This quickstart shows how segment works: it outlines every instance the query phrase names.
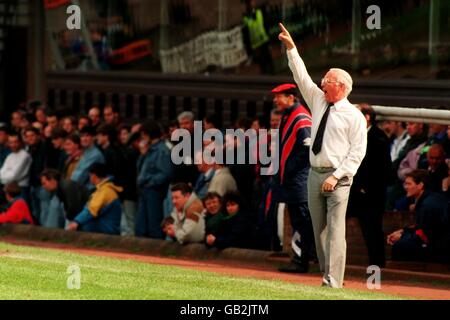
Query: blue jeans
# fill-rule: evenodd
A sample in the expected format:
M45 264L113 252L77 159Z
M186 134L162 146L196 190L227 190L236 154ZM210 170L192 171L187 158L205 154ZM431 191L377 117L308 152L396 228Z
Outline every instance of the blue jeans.
M42 226L46 228L64 228L65 222L64 208L62 203L56 195L49 195L46 191L42 189L40 208L41 208L40 221Z
M166 187L159 189L150 188L143 188L139 202L135 227L137 237L145 237L157 239L164 239L164 235L161 226L162 221L164 217L163 204L167 189Z

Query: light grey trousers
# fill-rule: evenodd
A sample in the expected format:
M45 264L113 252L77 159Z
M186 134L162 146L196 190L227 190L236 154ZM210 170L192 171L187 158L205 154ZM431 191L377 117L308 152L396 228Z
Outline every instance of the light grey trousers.
M122 211L123 213L121 219L121 235L124 236L134 236L135 234L135 224L137 208L137 202L126 200L123 203L122 207Z
M311 169L308 181L308 189L309 207L311 215L317 252L321 271L323 274L323 285L334 288L342 288L344 280L346 261L346 214L351 185L353 180L350 178L345 178L340 180L335 191L323 193L321 189L324 182L328 178L333 174L334 169Z

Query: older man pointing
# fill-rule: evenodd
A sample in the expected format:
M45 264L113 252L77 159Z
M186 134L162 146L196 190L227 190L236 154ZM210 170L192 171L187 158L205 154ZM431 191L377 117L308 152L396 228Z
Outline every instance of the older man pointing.
M353 80L347 72L341 69L331 69L322 80L321 89L316 85L308 74L306 67L298 52L295 44L287 29L280 23L281 32L279 38L286 47L290 66L297 84L305 100L312 112L312 147L310 153L311 168L308 180L308 198L313 226L317 252L323 277L323 286L335 288L342 288L344 279L346 260L346 213L350 189L355 175L366 153L367 143L367 133L366 120L360 111L346 99L352 91Z

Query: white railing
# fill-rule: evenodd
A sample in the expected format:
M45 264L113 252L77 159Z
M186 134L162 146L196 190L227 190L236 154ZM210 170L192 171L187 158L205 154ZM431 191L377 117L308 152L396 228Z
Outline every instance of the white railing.
M450 110L421 109L413 108L388 107L386 106L373 106L373 108L377 114L377 119L381 121L386 120L408 122L422 123L429 124L435 124L450 125Z

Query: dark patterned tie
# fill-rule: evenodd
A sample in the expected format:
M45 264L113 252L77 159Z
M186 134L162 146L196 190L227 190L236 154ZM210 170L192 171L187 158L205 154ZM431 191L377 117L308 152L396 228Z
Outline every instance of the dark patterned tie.
M322 150L323 140L328 119L330 112L330 110L333 105L329 105L321 121L315 140L312 149L314 155L318 155L321 151Z

